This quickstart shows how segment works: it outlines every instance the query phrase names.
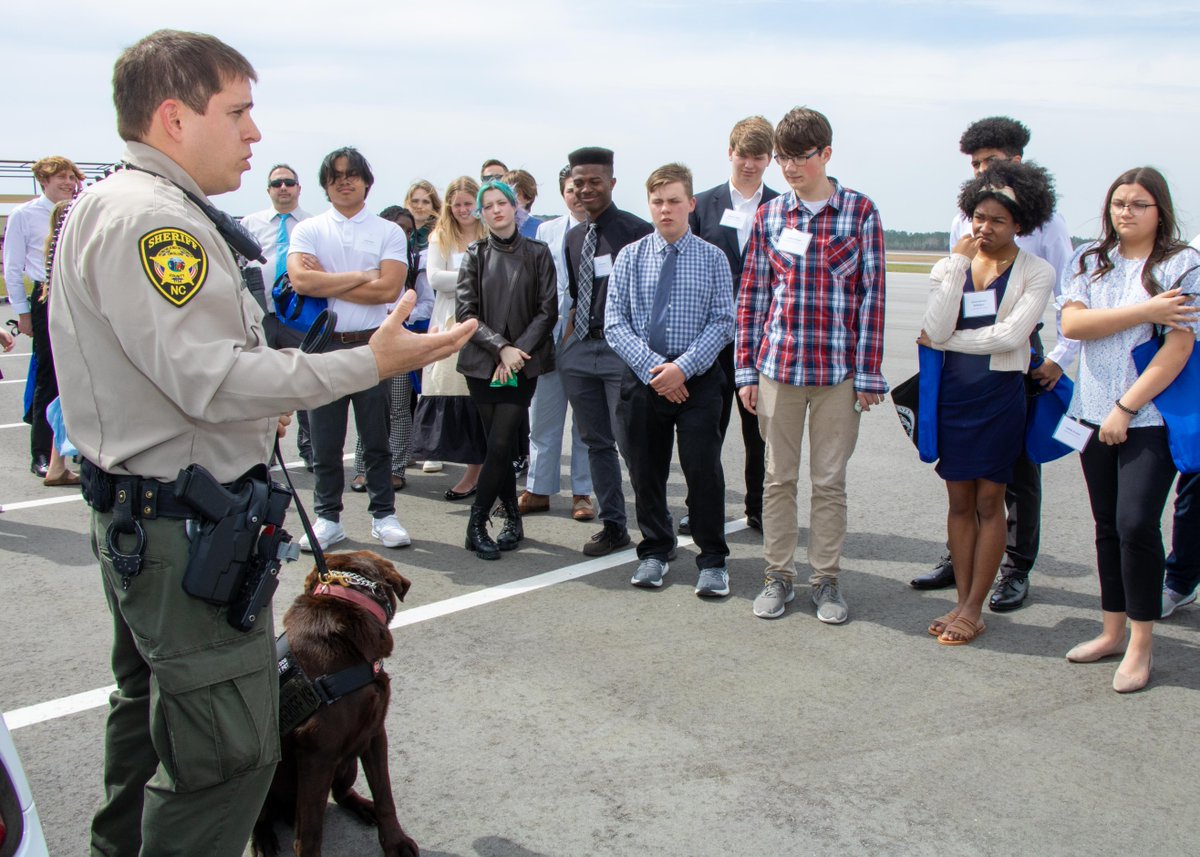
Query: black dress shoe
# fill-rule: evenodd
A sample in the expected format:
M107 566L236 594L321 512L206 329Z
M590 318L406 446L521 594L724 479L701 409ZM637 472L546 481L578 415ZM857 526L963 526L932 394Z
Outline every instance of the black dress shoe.
M933 590L949 588L955 586L954 568L950 557L948 553L930 572L916 577L909 583L913 588L921 590Z
M1018 609L1023 606L1027 598L1029 589L1028 578L1026 574L1014 573L1003 574L989 600L989 609L995 612L1005 612Z
M48 472L49 462L46 456L39 455L34 458L30 468L32 473L38 477L44 479Z
M748 527L759 532L762 532L763 528L761 513L747 513L746 518Z
M690 520L690 515L685 515L681 517L678 528L679 535L691 535Z
M477 491L477 486L474 486L465 492L457 492L452 489L447 489L444 494L445 499L448 501L455 501L474 496Z

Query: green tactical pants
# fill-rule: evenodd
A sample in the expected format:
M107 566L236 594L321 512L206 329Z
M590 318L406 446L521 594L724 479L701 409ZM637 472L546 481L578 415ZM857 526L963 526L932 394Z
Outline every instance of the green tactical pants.
M250 633L237 632L227 623L227 610L188 596L180 587L189 551L183 520L143 520L146 542L143 568L124 591L106 546L104 536L112 515L92 512L92 536L115 629L111 664L118 688L111 696L105 736L105 798L92 823L91 854L105 857L242 856L279 759L278 686L271 610L264 610ZM122 536L119 547L132 549L133 536Z

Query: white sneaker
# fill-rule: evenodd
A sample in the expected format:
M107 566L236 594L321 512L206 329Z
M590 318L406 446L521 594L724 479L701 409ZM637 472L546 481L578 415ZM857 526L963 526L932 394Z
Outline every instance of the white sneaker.
M1181 607L1194 602L1197 596L1196 589L1186 595L1180 595L1164 585L1162 594L1161 613L1161 618L1165 619L1172 615L1177 608Z
M441 472L443 468L443 462L431 460L428 460L422 463L422 471L425 473L434 473Z
M408 532L400 523L396 515L391 515L373 520L371 534L373 538L378 538L385 547L393 548L411 545L411 539Z
M347 536L340 522L318 517L312 527L313 531L322 550L327 550L331 546L347 539ZM302 551L312 552L312 547L308 536L306 533L299 541L299 546Z

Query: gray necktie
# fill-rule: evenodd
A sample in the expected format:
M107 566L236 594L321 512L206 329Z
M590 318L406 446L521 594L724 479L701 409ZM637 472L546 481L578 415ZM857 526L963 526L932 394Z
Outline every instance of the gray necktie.
M652 350L664 356L668 356L667 329L667 312L671 291L675 282L679 250L674 244L667 244L666 253L659 275L651 313L648 343Z
M588 222L582 249L578 276L575 318L575 336L581 340L587 339L590 332L590 316L594 277L594 256L598 240L597 229L594 222Z

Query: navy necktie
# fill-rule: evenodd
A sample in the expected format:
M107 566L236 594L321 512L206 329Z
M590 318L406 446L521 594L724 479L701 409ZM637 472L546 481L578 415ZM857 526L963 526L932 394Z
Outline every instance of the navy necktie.
M582 249L579 268L575 317L575 336L581 340L588 338L590 331L590 318L594 279L594 256L598 241L597 228L595 222L588 222Z
M664 356L668 356L667 327L667 314L672 289L675 282L679 249L673 244L667 244L665 252L666 254L659 275L650 320L648 343L652 350Z

